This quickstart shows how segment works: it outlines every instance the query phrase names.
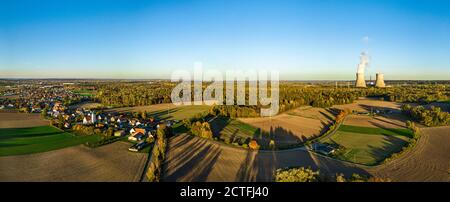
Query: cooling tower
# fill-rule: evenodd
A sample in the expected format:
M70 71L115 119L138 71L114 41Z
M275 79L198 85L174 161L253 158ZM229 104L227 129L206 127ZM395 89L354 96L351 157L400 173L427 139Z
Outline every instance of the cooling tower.
M375 87L384 88L385 86L384 78L384 74L378 73L376 75L376 80Z
M358 87L364 88L366 87L366 83L364 79L364 74L362 73L357 73L356 76L356 81L355 86Z

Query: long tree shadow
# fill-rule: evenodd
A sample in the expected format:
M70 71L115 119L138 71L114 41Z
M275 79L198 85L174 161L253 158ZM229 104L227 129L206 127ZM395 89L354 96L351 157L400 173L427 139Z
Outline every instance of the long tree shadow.
M30 133L32 134L25 132L27 131L17 132L19 131L9 132L6 130L0 130L1 131L0 140L5 140L17 138L27 138L40 137L51 136L56 135L64 133L59 131L57 132L48 132ZM16 133L21 133L19 134Z
M231 120L229 117L217 117L214 121L210 122L212 133L213 131L213 136L219 139L221 139L221 133L224 129L227 125L228 126Z
M376 161L375 164L377 164L381 162L388 157L395 153L397 153L401 151L404 146L408 144L408 142L404 140L394 136L386 135L388 136L384 136L382 144L380 147L377 147L369 145L370 150L369 153L373 156Z
M275 143L275 147L280 148L288 148L288 147L297 145L304 142L308 141L308 138L302 134L294 134L292 131L279 126L273 127L271 126L269 131L263 131L260 129L256 131L253 135L253 139L257 141L260 146L264 149L271 149L270 142L272 139Z
M397 123L390 121L385 120L387 119L382 119L378 117L374 117L374 119L375 119L382 122L393 125L404 128L405 126L406 125L401 125ZM387 118L386 116L385 118Z
M205 140L202 140L202 143L194 142L195 148L191 147L185 148L193 151L187 152L188 154L175 157L172 159L170 159L172 165L170 169L174 171L164 177L164 181L185 181L196 182L207 181L209 174L213 168L221 154L221 150L218 146L210 144L206 144ZM165 170L169 169L166 161L163 166Z
M320 181L335 181L336 174L343 174L349 178L352 174L357 174L369 177L371 177L371 174L365 170L359 167L354 165L318 155L305 150L291 150L289 151L249 151L245 159L240 166L236 175L235 181L274 181L275 174L277 169L300 167L310 168L314 170L319 170L321 174Z
M390 128L384 126L378 123L370 121L371 124L377 127L396 134L400 136L403 136L409 138L413 138L413 136L412 132L408 132L406 129L402 129ZM389 136L393 136L388 134L383 133L383 135Z

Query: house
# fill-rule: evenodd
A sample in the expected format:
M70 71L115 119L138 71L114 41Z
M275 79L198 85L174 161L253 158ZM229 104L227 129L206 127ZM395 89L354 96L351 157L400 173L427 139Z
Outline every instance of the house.
M138 133L134 135L130 135L128 138L128 140L133 141L139 141L145 139L145 135L141 133Z
M139 141L145 139L145 138L147 134L145 129L139 128L132 128L130 131L130 137L129 135L128 140L135 141Z
M64 127L65 128L67 129L70 128L71 125L69 124L71 123L65 122Z
M315 143L313 146L313 149L318 153L325 155L329 155L334 153L335 152L335 148L332 147L332 146L324 144L319 143Z
M89 118L90 117L84 117L83 120L83 124L85 125L89 124L89 120L88 122Z

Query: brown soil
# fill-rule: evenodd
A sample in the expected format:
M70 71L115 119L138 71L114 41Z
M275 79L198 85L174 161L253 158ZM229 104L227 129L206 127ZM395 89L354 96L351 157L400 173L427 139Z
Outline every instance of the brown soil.
M354 173L367 174L364 170L342 162L312 154L307 151L300 149L285 151L252 151L240 148L233 147L197 137L181 134L170 139L166 156L166 160L163 166L163 181L184 181L188 182L211 181L272 181L275 169L296 166L310 167L314 169L319 169L324 173L328 173L332 175L336 173L343 173L347 175Z
M380 128L405 128L406 126L405 122L399 120L387 118L386 117L378 116L372 117L364 115L351 115L346 118L346 119L344 123L345 125L349 125L365 127Z
M389 163L367 170L374 175L391 179L394 181L415 181L419 182L428 181L443 181L450 182L450 126L445 127L441 127L425 128L421 129L422 135L418 143L413 149L408 151L398 158Z
M320 121L320 120L285 114L281 114L274 117L269 118L265 117L261 118L240 118L239 120L243 122L253 126L257 128L261 128L263 131L270 132L275 135L275 139L279 143L293 143L293 144L307 141L307 140L320 135L323 128L326 123Z
M34 127L38 126L49 125L48 121L41 118L39 114L32 114L22 113L10 111L4 111L0 110L0 128L19 128Z
M14 156L0 157L0 181L139 181L148 155L143 153L136 153L128 152L127 149L131 144L120 141L94 149L91 149L81 145L42 153L26 155Z

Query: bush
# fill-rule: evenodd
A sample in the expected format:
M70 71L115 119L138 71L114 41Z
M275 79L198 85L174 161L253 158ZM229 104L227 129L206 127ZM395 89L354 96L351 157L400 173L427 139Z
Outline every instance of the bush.
M372 177L369 178L365 176L362 176L358 174L352 174L352 175L350 179L346 179L344 175L341 172L340 174L336 174L336 182L390 182L392 181L388 178Z
M319 177L319 171L314 171L310 168L309 168L299 167L301 168L284 169L280 169L276 170L275 179L276 182L317 182Z
M260 147L258 144L256 140L251 140L249 144L249 148L254 150L258 150Z
M93 142L86 142L85 145L91 148L95 148L101 146L115 142L120 139L120 137L116 137L112 136L114 137L105 137L100 140L101 141Z
M209 139L213 139L213 136L210 125L208 122L202 122L198 121L194 123L193 123L191 127L191 133L195 135L200 137Z

